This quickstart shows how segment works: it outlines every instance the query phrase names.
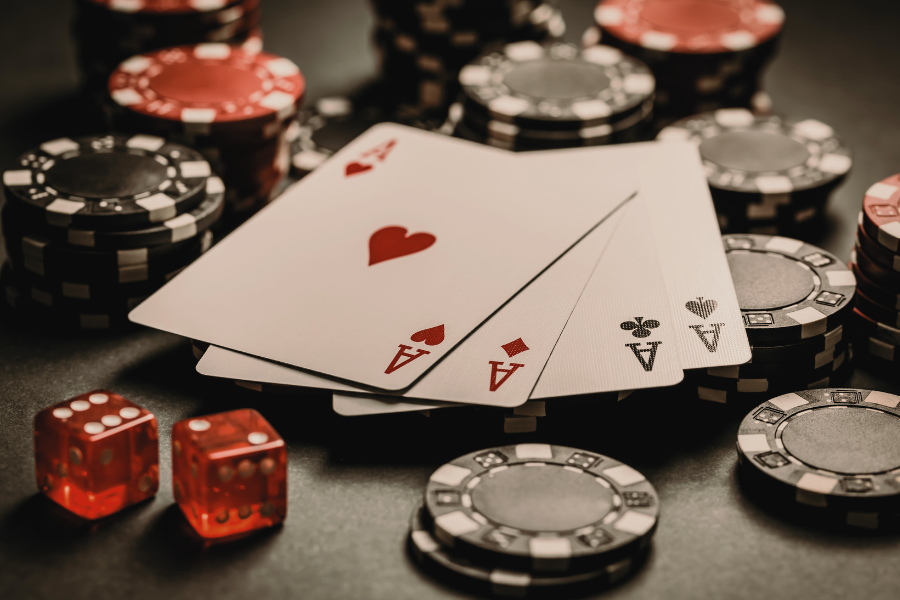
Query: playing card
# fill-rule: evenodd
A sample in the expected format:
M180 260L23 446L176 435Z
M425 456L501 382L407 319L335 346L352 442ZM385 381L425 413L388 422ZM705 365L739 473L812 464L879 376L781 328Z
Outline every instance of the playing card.
M444 136L391 124L374 126L197 261L129 314L134 322L347 381L388 390L406 389L494 312L631 195L636 188L635 168L617 153L583 173L575 185L592 185L575 195L570 184L560 184L556 172L519 168L514 156Z
M698 149L693 143L674 141L639 144L630 149L645 156L641 163L641 196L645 198L651 213L649 224L658 249L663 278L671 298L676 336L682 369L693 369L740 364L750 361L751 353L715 213Z
M412 412L463 406L458 403L443 403L435 401L419 401L398 397L382 395L373 396L365 395L350 395L337 392L333 395L333 411L343 416L363 416L375 414L392 414L404 412Z
M615 234L597 265L565 327L530 397L533 399L668 386L679 383L683 376L668 295L653 238L648 234L649 206L640 193L623 211L623 216Z
M450 354L403 394L405 398L511 407L525 403L540 373L599 258L628 205L614 213L479 327ZM348 391L354 389L348 385L293 368L212 346L196 367L202 374L270 383Z

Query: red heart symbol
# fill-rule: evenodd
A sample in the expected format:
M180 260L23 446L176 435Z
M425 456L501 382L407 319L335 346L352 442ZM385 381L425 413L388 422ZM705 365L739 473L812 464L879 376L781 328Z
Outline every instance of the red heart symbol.
M436 237L428 233L417 233L406 237L407 229L399 226L388 226L373 233L369 241L369 266L388 260L419 252L426 249L436 242Z
M410 337L411 341L418 343L424 343L425 345L432 346L438 345L444 341L444 326L442 323L441 325L429 328L415 333Z
M364 164L354 161L346 165L345 172L345 176L350 176L359 173L365 172L374 168L370 165Z

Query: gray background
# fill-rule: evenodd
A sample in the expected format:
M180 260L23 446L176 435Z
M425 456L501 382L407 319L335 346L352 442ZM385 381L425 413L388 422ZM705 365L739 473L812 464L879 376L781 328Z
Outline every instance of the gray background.
M489 445L532 440L572 445L615 456L644 472L657 487L663 503L662 519L648 563L636 576L602 595L607 598L897 598L900 538L820 528L748 500L736 478L734 442L742 411L680 399L670 389L639 395L592 419L542 421L538 435L507 437L492 428L412 415L353 420L331 414L327 396L314 393L305 398L267 397L195 374L188 344L174 336L147 330L118 334L82 336L36 332L19 324L4 310L0 320L0 588L1 598L328 598L381 599L462 597L460 593L418 572L404 551L408 515L432 470L452 457ZM846 184L833 196L827 225L818 243L843 258L848 257L863 193L870 184L900 169L900 43L900 6L896 1L786 0L787 25L781 52L765 80L778 112L820 119L834 126L855 151L855 166ZM35 493L30 420L42 407L95 388L110 388L155 412L160 421L162 486L157 498L90 527L70 522ZM259 408L290 445L289 515L283 529L225 546L204 548L183 534L181 517L172 500L168 429L180 418L246 406ZM0 21L0 163L6 168L23 150L54 137L86 132L93 128L75 98L76 74L68 28L71 6L60 0L4 1ZM363 0L264 0L265 47L297 61L307 77L310 98L346 91L372 76L375 58L369 50L370 12ZM589 23L593 1L560 1L574 42ZM850 384L898 393L900 386L871 375L860 364Z

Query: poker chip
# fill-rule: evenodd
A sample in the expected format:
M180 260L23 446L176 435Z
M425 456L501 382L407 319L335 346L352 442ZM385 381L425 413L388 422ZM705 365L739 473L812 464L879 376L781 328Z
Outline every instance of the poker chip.
M874 241L868 236L863 228L859 228L857 231L856 243L858 248L870 258L884 267L894 272L900 273L900 256L892 252L880 244Z
M520 42L506 45L501 52L490 53L465 66L460 72L459 79L466 97L466 109L475 113L480 112L494 120L519 125L530 129L581 130L587 127L615 122L639 110L654 93L654 78L645 65L613 48L601 46L580 50L573 45L556 43L546 47L533 42Z
M859 336L881 340L891 345L900 345L900 328L890 326L871 317L856 307L851 315L850 320L854 333Z
M725 0L713 3L700 3L691 1L675 2L668 0L600 0L594 11L595 27L586 31L581 41L585 46L601 43L615 47L649 65L657 79L657 90L660 101L656 111L661 120L686 116L717 108L750 107L752 97L757 91L762 72L775 53L784 22L784 13L780 7L766 0Z
M859 290L856 299L856 307L859 311L881 323L896 328L900 328L900 313L896 310L882 306L867 297Z
M688 387L698 399L705 401L728 404L745 405L752 405L764 402L775 395L803 389L807 390L833 387L844 383L853 372L855 355L854 346L850 345L845 355L844 361L831 374L820 379L806 382L801 385L794 383L787 384L788 387L779 389L774 385L769 385L767 391L740 391L736 389L726 390L717 389L703 385L699 385L688 382Z
M737 440L738 459L742 470L753 477L754 485L761 494L821 511L837 511L845 515L849 524L877 527L883 514L897 513L900 496L900 481L896 475L900 470L900 397L883 392L858 389L828 389L790 393L771 399L752 410L741 422Z
M757 393L768 392L772 390L801 389L807 386L811 382L816 382L829 377L843 366L847 358L845 344L843 348L838 348L838 353L826 352L824 358L828 358L828 354L832 355L831 360L827 360L817 367L811 369L791 371L779 370L775 367L755 373L756 377L744 376L734 377L711 374L707 371L691 377L691 382L700 387L727 392L742 392ZM766 370L775 374L770 376L765 373Z
M858 269L865 277L878 286L888 292L900 294L900 273L896 272L873 259L864 251L855 246L851 253L851 257L850 262L854 263Z
M546 43L559 38L565 33L565 23L558 8L549 3L538 3L527 0L502 1L488 0L475 3L457 0L452 3L416 3L374 2L376 26L373 39L379 58L381 83L376 104L393 120L444 120L449 105L455 101L460 88L458 74L465 65L497 44L525 41Z
M586 571L600 569L636 554L647 546L655 530L659 514L659 500L652 485L636 470L611 458L583 450L544 444L519 444L473 452L445 464L431 475L425 491L425 506L436 539L445 546L472 559L503 568L537 573Z
M815 377L820 369L829 369L833 370L835 361L839 359L847 349L847 342L841 342L812 355L805 355L794 352L794 356L785 360L774 362L760 362L755 355L752 361L741 365L714 367L705 369L704 373L711 378L734 380L761 379L772 377L784 377L787 373L808 379L813 378L817 379L830 373L823 373L820 377Z
M751 344L774 345L796 342L822 334L842 323L851 310L856 284L852 272L835 257L825 251L798 240L780 237L747 234L723 236L725 250L742 314L746 332Z
M422 567L430 570L439 576L450 576L463 585L477 587L481 591L504 597L527 597L542 591L557 592L577 586L589 587L592 591L625 578L632 572L637 560L629 557L596 570L570 574L536 574L529 571L512 571L483 564L470 560L464 555L443 546L433 534L428 524L428 513L420 503L414 509L410 518L409 535L409 546L413 555Z
M860 225L871 239L893 253L900 253L900 173L884 179L872 185L867 191L864 198Z
M382 121L381 115L371 110L355 110L352 99L344 97L326 97L318 100L311 110L303 110L293 124L289 127L286 135L290 144L291 162L295 174L302 177L315 169L331 156L374 125Z
M114 254L76 250L65 251L41 238L26 237L21 240L18 247L7 242L7 248L10 262L16 270L28 271L37 275L81 283L131 283L163 278L166 274L186 266L205 252L209 246L202 237L172 249L167 248L165 253L153 259L146 253L118 252ZM147 262L137 262L143 255Z
M772 346L760 345L751 345L752 360L757 362L764 363L789 364L791 361L803 356L810 357L834 348L844 339L844 329L842 325L838 325L833 329L819 335L808 338L796 343Z
M35 227L25 221L19 220L17 216L8 217L10 206L4 207L4 224L15 218L28 233L37 233L51 240L64 242L77 247L111 250L139 249L156 245L174 243L193 238L209 229L221 217L224 206L224 187L219 177L209 177L206 182L206 190L205 197L195 209L148 228L140 229L112 231L79 229L48 225Z
M856 345L865 356L867 368L871 366L880 367L888 367L887 375L896 376L896 369L900 362L900 345L876 336L861 334L856 335Z
M194 208L204 199L207 185L212 173L209 165L200 154L191 149L156 136L109 134L76 138L61 138L47 142L21 156L15 168L4 171L3 182L8 202L16 204L19 209L54 226L107 230L146 225L166 221Z
M862 273L858 266L854 263L850 263L850 267L857 281L859 291L878 304L885 307L900 311L900 294L888 290L875 283Z
M110 77L109 88L112 99L120 106L155 123L168 122L178 131L199 135L230 135L240 126L261 133L269 123L283 121L295 115L305 89L305 81L298 67L288 59L264 52L253 53L225 44L198 44L166 49L132 57L122 63Z
M51 309L36 302L21 293L19 289L13 286L8 285L4 288L7 303L16 313L32 322L54 329L102 330L128 327L130 324L127 317L127 311L119 312L95 312L83 313L71 310L56 308Z
M134 55L169 47L214 42L238 45L246 49L261 50L261 33L258 26L261 13L259 0L243 0L220 2L213 0L186 2L127 0L96 1L92 0L76 0L72 28L75 39L77 62L82 73L82 82L87 90L103 103L108 98L107 84L109 76L122 61Z
M845 178L852 165L850 151L836 135L831 127L814 119L792 121L776 116L756 116L746 109L732 108L691 116L671 124L657 135L658 140L690 141L698 145L717 213L728 229L740 231L750 227L773 227L780 231L807 221L822 214L829 195Z

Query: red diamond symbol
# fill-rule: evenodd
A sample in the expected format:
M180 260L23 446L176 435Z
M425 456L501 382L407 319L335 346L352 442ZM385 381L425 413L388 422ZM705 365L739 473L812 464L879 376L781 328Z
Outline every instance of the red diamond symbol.
M525 351L529 350L528 346L525 344L521 338L519 338L506 344L501 346L510 358Z

